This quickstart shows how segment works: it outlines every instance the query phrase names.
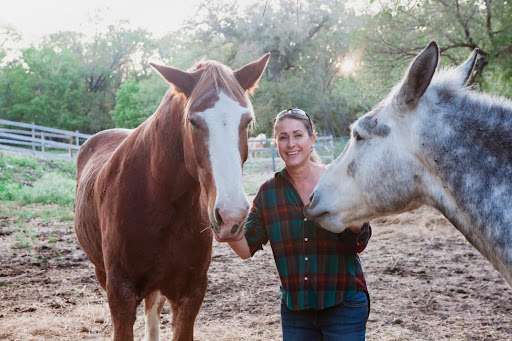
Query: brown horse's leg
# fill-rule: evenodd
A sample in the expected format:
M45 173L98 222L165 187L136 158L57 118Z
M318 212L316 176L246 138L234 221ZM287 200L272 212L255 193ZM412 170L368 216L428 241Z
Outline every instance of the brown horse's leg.
M193 329L196 317L203 301L206 292L207 282L206 278L199 282L200 287L193 291L182 294L180 298L173 301L170 300L172 312L172 321L173 341L193 341Z
M156 341L160 340L159 336L160 328L160 314L163 307L166 299L159 291L155 291L146 297L145 300L144 310L145 314L145 334L144 341Z
M112 322L114 331L114 341L133 341L133 326L136 319L136 309L139 302L137 302L136 294L131 289L129 283L118 280L109 277L107 281L107 296L110 309Z
M96 277L99 283L104 290L106 290L106 274L104 271L100 269L96 266L95 269Z

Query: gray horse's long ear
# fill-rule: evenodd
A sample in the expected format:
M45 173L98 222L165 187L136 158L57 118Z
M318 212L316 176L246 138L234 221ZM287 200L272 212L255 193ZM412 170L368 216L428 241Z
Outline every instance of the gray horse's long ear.
M476 63L479 50L478 48L475 48L468 59L462 64L458 67L455 69L461 74L462 78L462 86L465 86L469 80L473 71L474 67Z
M250 92L254 91L257 88L258 82L262 75L267 65L268 61L270 57L270 53L267 53L258 60L248 64L238 70L234 71L234 76L245 91Z
M431 42L414 60L411 64L402 85L395 98L398 102L400 106L404 106L406 110L411 111L416 107L421 97L429 86L439 61L439 48L435 42Z
M164 79L175 87L177 91L181 92L187 97L189 97L200 78L202 71L189 72L185 72L180 70L176 68L150 63L150 64Z

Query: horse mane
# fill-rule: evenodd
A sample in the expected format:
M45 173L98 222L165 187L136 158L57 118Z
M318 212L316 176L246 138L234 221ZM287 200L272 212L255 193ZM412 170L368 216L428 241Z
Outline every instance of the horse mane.
M512 131L512 102L504 97L491 96L486 94L473 91L471 86L461 85L463 76L459 74L457 69L443 69L434 75L430 87L435 91L437 99L436 103L450 106L450 112L458 116L450 116L456 118L452 124L462 131L469 135L472 141L481 145L500 158L506 157L512 163L512 136L509 131Z
M187 103L186 112L188 113L192 105L196 104L211 88L213 86L217 95L221 89L232 99L236 101L241 101L246 103L241 103L249 106L249 110L253 115L253 109L247 93L242 87L235 77L231 69L221 63L211 60L206 61L199 61L190 71L194 71L203 70L202 74L199 81L192 92Z

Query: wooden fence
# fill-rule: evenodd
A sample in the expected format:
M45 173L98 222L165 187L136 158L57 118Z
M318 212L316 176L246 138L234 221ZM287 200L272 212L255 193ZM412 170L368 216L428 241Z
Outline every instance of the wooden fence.
M45 157L61 158L70 160L74 160L80 147L92 135L52 128L33 124L21 123L0 119L0 149ZM251 163L259 162L271 164L274 171L277 169L281 160L272 139L252 140L252 141L263 142L264 148L259 148L249 149L249 153L254 152L259 156L256 158L249 158L249 166L246 162L246 167L250 168ZM322 159L324 163L329 163L333 161L336 156L334 140L333 136L316 137L315 149Z
M0 149L12 151L45 157L60 158L71 160L76 159L76 154L80 147L91 135L79 133L78 131L70 131L58 129L32 124L16 122L0 119Z
M266 147L262 148L249 148L249 156L248 163L245 164L244 169L251 169L251 164L258 163L260 164L267 163L272 165L272 169L274 172L279 168L283 166L279 164L281 160L274 144L273 139L250 139L251 142L260 142ZM318 136L315 141L315 149L324 163L330 163L336 158L334 140L333 136ZM255 156L254 157L250 156L252 152Z

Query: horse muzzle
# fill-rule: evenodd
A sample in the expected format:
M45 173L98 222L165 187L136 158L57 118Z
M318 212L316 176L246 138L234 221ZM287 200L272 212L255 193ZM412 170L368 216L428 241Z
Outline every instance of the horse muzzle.
M212 222L212 227L214 231L215 237L218 241L235 241L240 240L243 236L244 226L249 210L249 204L242 202L237 208L232 206L228 208L224 209L217 206L214 209L214 214L210 216L213 217Z

